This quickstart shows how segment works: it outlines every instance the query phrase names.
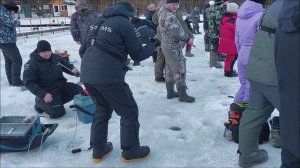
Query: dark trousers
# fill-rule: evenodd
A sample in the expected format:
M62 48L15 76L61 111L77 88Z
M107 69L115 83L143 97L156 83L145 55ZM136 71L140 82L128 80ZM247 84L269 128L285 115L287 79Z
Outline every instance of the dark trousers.
M5 62L5 66L6 74L8 81L10 85L18 85L22 84L22 82L20 78L21 72L22 62L22 58L20 54L19 50L15 43L9 43L7 44L0 44L0 47L4 56Z
M299 39L300 33L299 31L294 33L286 32L282 31L281 29L277 29L276 33L275 46L275 60L276 70L278 78L279 88L280 103L281 107L280 116L280 136L282 145L282 149L284 149L287 151L282 153L282 164L284 168L287 167L287 168L294 167L292 162L288 159L289 155L288 153L292 154L295 158L294 162L298 162L298 167L300 160L300 125L299 121L300 115L299 116L300 106L299 104L300 100L299 82L300 74L300 68L299 70L300 62L299 58L300 56L300 52L299 47L300 43Z
M281 153L281 157L282 163L281 168L300 168L300 162L299 158L297 158L294 154L283 148Z
M250 81L250 85L249 102L247 109L243 112L239 128L239 148L240 152L244 155L250 155L258 148L259 138L260 133L263 125L268 119L276 107L280 111L279 88L275 86L265 85L254 81Z
M197 23L193 23L193 33L196 34L200 34L199 29L199 24Z
M165 58L161 48L160 45L157 49L157 57L155 65L155 78L162 78L164 75L165 62Z
M96 105L96 111L94 115L94 118L91 129L91 143L93 147L93 156L102 156L105 151L105 147L107 143L108 123L111 117L113 110L121 117L120 122L121 130L120 128L121 148L123 150L128 150L132 148L136 148L140 146L139 139L139 130L138 111L138 107L133 96L131 91L127 83L123 82L122 83L101 85L89 84L84 84L91 95Z
M82 87L76 84L67 82L63 88L62 89L62 90L57 93L53 95L53 101L49 103L45 103L44 101L37 97L35 98L36 104L36 106L44 111L52 118L59 118L65 115L65 111L64 104L72 100L75 95L82 93Z

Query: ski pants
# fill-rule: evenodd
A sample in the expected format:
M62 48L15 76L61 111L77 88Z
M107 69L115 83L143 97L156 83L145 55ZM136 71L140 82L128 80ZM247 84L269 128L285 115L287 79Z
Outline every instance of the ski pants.
M136 148L140 146L139 139L139 127L140 125L138 119L138 107L131 91L127 83L121 82L122 83L108 84L84 84L91 95L96 105L96 110L94 115L94 119L92 123L91 130L91 144L93 147L93 156L101 156L105 151L105 147L107 143L108 123L114 110L121 117L120 122L121 150L129 150L132 148Z
M160 45L157 49L157 57L155 65L155 78L162 78L164 75L165 62L165 58L161 48Z
M263 125L268 119L271 115L275 108L280 111L279 100L279 88L275 86L260 84L261 83L251 81L250 90L250 94L249 103L247 109L243 113L240 123L239 130L239 148L240 152L244 155L249 155L255 151L258 147L259 141L259 136Z
M67 82L64 86L58 93L54 94L53 95L53 101L48 103L45 103L41 98L37 97L35 98L36 104L36 106L44 111L52 118L59 118L65 115L65 111L64 104L72 100L75 95L82 93L82 87L76 84Z
M0 47L4 56L5 62L5 66L6 74L8 81L10 85L17 85L22 84L22 82L20 78L21 74L22 60L18 47L17 48L16 43L10 43L6 44L0 44Z
M233 67L236 61L238 56L236 55L238 54L226 54L226 56L224 70L225 73L232 73L233 71Z

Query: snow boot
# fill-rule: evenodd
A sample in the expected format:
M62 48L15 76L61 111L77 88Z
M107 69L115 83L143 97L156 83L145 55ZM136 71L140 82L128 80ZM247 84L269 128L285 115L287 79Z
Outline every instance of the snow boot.
M195 98L188 95L187 95L186 91L187 87L185 86L177 86L177 90L179 94L179 101L188 102L186 103L191 103L195 101Z
M141 147L131 149L129 150L123 150L121 160L126 163L133 161L146 159L150 152L150 148L147 146L139 146Z
M112 152L113 148L113 146L111 142L107 142L107 144L106 144L104 153L100 154L93 154L92 160L94 163L98 163L102 162L104 158Z
M271 129L272 127L271 131L272 143L274 147L279 148L281 147L280 134L280 129L279 118L278 116L274 116L270 122L271 124Z
M234 69L233 71L229 72L231 71L224 71L224 76L227 77L237 77L238 75L238 74Z
M218 68L223 68L223 66L218 62L217 61L217 56L210 55L210 60L209 65L211 69L213 67Z
M172 82L166 82L167 97L167 99L171 99L175 97L179 97L179 96L178 92L175 92L174 87L174 83Z
M240 153L239 157L239 161L238 163L240 167L244 168L248 168L257 164L263 163L267 161L268 159L268 154L266 150L262 149L258 149L249 155L245 155L241 154L238 150L238 153Z
M192 51L186 51L185 54L186 57L193 57L195 55L190 52Z
M157 82L165 82L165 77L156 77L155 80Z

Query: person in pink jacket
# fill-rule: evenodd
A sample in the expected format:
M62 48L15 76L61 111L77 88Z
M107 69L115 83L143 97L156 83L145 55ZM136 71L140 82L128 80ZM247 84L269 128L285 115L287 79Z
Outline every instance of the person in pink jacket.
M226 54L225 64L224 69L224 76L229 77L234 77L238 76L238 75L234 69L233 71L233 67L238 56L236 47L235 42L235 35L236 23L238 7L240 7L235 3L229 3L227 4L226 13L223 15L220 27L220 39L219 43L218 52Z

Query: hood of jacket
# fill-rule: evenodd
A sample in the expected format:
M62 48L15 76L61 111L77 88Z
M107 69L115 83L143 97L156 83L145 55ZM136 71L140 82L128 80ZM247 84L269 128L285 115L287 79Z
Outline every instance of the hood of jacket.
M260 12L263 12L264 10L263 5L252 1L250 0L246 0L239 9L237 13L237 16L242 19L247 19L251 17Z
M123 5L119 4L106 8L103 12L103 16L105 17L118 16L124 16L128 18L129 18L129 14L127 10Z
M54 56L53 52L51 56L49 59L46 59L38 55L37 50L36 48L30 55L30 58L36 61L41 62L49 62L53 61L53 54Z

